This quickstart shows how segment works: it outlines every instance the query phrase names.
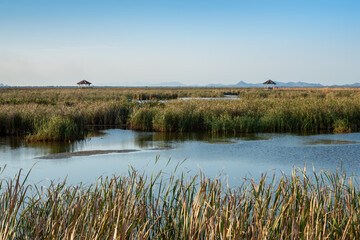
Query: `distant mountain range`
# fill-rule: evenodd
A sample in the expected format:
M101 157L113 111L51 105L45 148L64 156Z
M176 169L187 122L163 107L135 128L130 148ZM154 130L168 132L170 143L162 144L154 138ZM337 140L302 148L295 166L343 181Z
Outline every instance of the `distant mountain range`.
M276 86L279 87L326 87L326 86L321 84L315 83L297 82L287 82L289 83L281 82L276 82ZM247 83L243 81L241 81L236 84L225 85L223 84L209 84L206 86L213 87L262 87L264 86L263 83L258 83L254 84L250 83Z
M255 87L264 87L263 83L248 83L241 81L235 84L218 84L196 85L186 85L180 82L174 81L175 82L171 82L150 83L142 82L138 82L128 83L130 82L122 83L116 82L105 84L98 85L94 82L94 86L109 87L120 87L124 86L129 87L221 87L245 87L250 88ZM324 85L317 83L295 82L276 82L276 87L307 87L311 88L322 87L343 87L356 88L360 88L360 83L347 84L341 85ZM9 86L4 84L0 83L0 87L7 87ZM56 87L61 87L60 85ZM76 87L75 85L71 87Z
M341 85L324 85L317 83L296 82L286 82L288 83L282 82L276 82L276 86L279 87L326 87L350 87L348 88L360 87L360 83L347 84ZM241 81L236 84L225 85L223 84L209 84L206 86L211 87L262 87L265 86L261 83L254 84L250 83L247 83L243 81Z
M186 85L180 82L163 82L155 84L147 83L134 83L133 85L129 84L125 84L125 86L139 86L160 87L251 87L264 87L263 83L247 83L243 81L241 81L235 84L218 84L196 85ZM324 85L317 83L295 82L276 82L276 86L279 87L307 87L311 88L322 87L360 87L360 83L347 84L341 85Z
M95 83L94 85L98 86L109 87L188 87L188 86L180 82L172 81L168 82L153 83L145 82L109 82L98 85Z
M279 87L304 87L315 88L320 87L350 87L348 88L360 87L360 83L347 84L341 85L324 85L317 83L295 82L276 82L276 86ZM241 81L235 84L208 84L204 86L206 87L258 87L264 87L263 83L247 83L243 81ZM166 82L162 83L154 84L148 86L161 86L168 87L166 86L179 87L201 87L203 86L193 85L186 85L180 82Z
M241 81L235 84L218 84L196 85L186 85L180 82L174 81L175 82L171 82L149 83L142 82L126 83L117 84L115 83L110 84L107 86L131 86L138 87L142 86L155 87L250 87L248 88L255 87L264 87L263 83L247 83L243 81ZM360 87L360 83L347 84L341 85L324 85L317 83L295 82L276 82L276 86L279 87L307 87L311 88L322 87Z

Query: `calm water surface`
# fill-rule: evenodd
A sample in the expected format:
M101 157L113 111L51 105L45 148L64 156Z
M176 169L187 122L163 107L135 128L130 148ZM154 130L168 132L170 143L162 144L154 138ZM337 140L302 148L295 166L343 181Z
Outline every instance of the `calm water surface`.
M304 136L289 134L258 134L231 136L217 136L205 134L173 134L142 132L137 132L129 130L111 129L99 132L86 140L69 144L59 143L29 143L10 137L0 138L0 166L6 165L5 171L2 175L6 177L13 177L22 167L26 172L36 163L30 176L30 181L36 183L46 182L46 179L61 180L67 177L68 183L75 184L80 182L93 183L100 175L125 174L131 164L137 170L150 173L162 169L170 174L178 163L186 159L179 169L190 174L196 174L200 170L210 177L214 177L221 174L222 179L226 177L231 185L239 184L244 177L251 177L258 178L262 172L290 173L294 167L302 167L306 164L308 170L314 167L316 171L325 170L335 170L341 167L349 173L359 174L360 166L360 133L313 135ZM96 154L87 156L74 156L66 158L48 159L41 159L41 157L61 153L72 153L81 151L114 150L123 150L125 149L134 149L140 151L125 153ZM155 164L156 157L159 156L159 161Z

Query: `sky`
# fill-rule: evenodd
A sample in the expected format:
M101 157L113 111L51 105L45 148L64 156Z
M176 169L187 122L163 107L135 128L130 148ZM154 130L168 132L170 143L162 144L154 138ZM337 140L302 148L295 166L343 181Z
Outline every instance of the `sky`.
M360 1L342 0L169 0L124 0L112 1L88 0L45 0L0 0L0 83L13 86L73 86L79 81L85 79L96 85L134 85L140 83L180 82L187 85L226 84L234 84L240 81L251 83L261 83L268 79L283 82L298 82L319 83L328 85L360 82Z

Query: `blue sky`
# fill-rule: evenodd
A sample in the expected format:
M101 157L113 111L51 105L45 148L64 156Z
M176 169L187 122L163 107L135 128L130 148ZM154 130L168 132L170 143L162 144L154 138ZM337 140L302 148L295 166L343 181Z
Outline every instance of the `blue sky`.
M271 1L239 1L216 0L199 1L193 0L93 1L89 0L67 1L40 1L0 0L0 83L11 85L72 85L85 78L96 85L150 83L177 81L187 84L205 85L211 83L219 83L230 84L242 81L257 83L270 79L283 82L300 81L327 84L342 84L360 82L360 1L303 0Z

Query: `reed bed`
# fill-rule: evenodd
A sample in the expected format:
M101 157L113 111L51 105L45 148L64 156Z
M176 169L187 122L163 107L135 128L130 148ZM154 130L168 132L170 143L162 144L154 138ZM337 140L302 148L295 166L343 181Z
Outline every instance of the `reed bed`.
M2 88L0 92L0 135L16 135L23 136L29 141L72 141L85 138L90 126L113 126L150 131L180 132L203 131L218 133L267 132L318 132L323 131L340 133L360 130L360 91L356 89L306 89L274 90L235 88L97 88L87 89L65 88ZM177 98L188 97L221 97L228 94L237 95L240 100L195 100L185 101Z
M221 100L207 100L175 101L166 102L153 107L145 106L134 110L130 118L131 127L134 129L164 131L208 131L218 133L269 132L320 132L322 131L340 133L360 130L360 95L357 93L349 96L347 92L330 93L326 94L321 92L307 93L280 92L276 94L263 91L255 91L244 94L239 101Z
M291 176L281 175L280 177L263 175L259 180L245 180L241 186L231 189L222 180L206 178L202 173L190 177L174 173L170 175L161 172L149 176L130 169L127 175L98 178L98 182L91 185L68 186L65 181L58 183L51 182L48 188L27 184L27 176L23 178L19 174L13 179L1 179L0 184L0 239L360 239L360 201L359 186L354 177L348 177L342 172L324 172L308 174L305 170L294 169Z

